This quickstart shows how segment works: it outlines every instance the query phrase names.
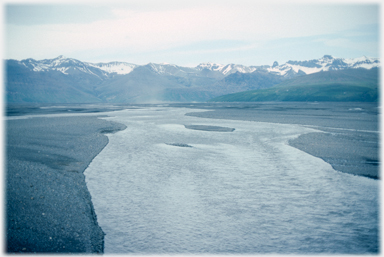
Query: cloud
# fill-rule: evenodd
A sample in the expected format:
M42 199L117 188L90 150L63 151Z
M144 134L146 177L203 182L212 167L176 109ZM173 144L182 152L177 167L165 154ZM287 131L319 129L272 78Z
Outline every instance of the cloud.
M115 7L106 7L107 13L113 13L110 17L86 23L78 23L23 25L7 24L6 29L6 47L7 55L14 56L52 56L53 53L60 54L64 52L99 51L109 51L131 53L140 53L160 51L176 48L200 42L208 42L222 40L237 40L249 43L239 48L254 47L269 41L281 38L304 37L336 33L353 28L358 25L378 22L378 13L375 5L325 5L261 4L257 1L241 1L234 3L219 4L209 1L205 4L200 0L196 5L181 3L173 5L169 3L164 5L156 4L148 8L141 4ZM209 50L203 49L199 51L235 51L236 47L231 47L227 49Z

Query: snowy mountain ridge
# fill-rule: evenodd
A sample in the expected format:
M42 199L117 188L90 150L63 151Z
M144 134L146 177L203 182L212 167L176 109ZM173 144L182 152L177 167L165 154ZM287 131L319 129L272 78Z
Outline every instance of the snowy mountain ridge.
M377 75L380 71L376 67L380 67L380 59L364 57L347 59L337 58L327 55L318 59L302 61L289 61L281 65L274 61L272 65L252 66L246 66L238 64L232 64L202 63L195 67L184 67L166 63L149 63L145 65L139 65L123 62L91 63L61 56L53 59L35 60L31 58L19 61L15 60L5 60L6 94L7 102L14 103L36 102L57 103L115 102L126 103L169 102L196 102L207 101L219 96L245 91L267 89L287 81L314 81L325 78L328 84L333 81L353 81L355 86L357 77L365 85L371 85L373 89L369 93L370 98L365 97L367 94L366 87L362 87L363 92L352 99L363 101L376 101L378 82ZM353 78L346 76L353 73ZM340 84L333 84L337 89Z
M238 64L228 64L226 65L208 62L202 63L195 67L184 67L166 63L161 64L151 63L144 65L140 65L124 62L92 63L88 62L84 62L74 59L65 57L61 55L53 59L35 60L31 58L19 61L19 63L32 71L38 72L51 71L58 71L66 75L70 72L78 71L98 76L100 78L106 78L113 74L122 75L128 74L139 67L146 66L156 73L166 75L176 75L184 73L198 73L204 71L210 71L225 76L238 72L243 73L251 73L255 71L262 71L286 77L316 73L322 71L338 70L354 68L360 68L369 69L381 66L379 58L362 57L356 58L336 58L326 54L322 58L305 61L289 61L281 65L274 61L272 66L268 65L258 66L246 66Z
M307 61L288 61L287 63L273 67L267 68L268 72L274 72L278 74L283 76L292 71L299 74L300 70L306 74L311 74L323 71L338 70L354 68L360 68L369 69L373 68L380 67L380 63L379 58L370 58L365 56L357 58L351 58L347 59L341 58L335 58L329 55L325 55L321 58Z
M72 71L77 70L81 72L86 73L100 77L100 68L95 68L98 70L95 70L94 65L90 65L75 59L65 57L61 55L53 59L46 59L38 61L31 58L20 61L19 63L23 65L32 71L38 72L53 71L59 71L66 75L70 74L68 72ZM105 76L107 74L101 74Z

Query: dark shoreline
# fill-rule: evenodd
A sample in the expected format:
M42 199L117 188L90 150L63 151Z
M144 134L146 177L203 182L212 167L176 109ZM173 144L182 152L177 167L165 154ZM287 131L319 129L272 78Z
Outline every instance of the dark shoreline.
M335 136L330 133L313 132L315 133L310 133L301 135L297 138L289 141L289 145L316 157L320 158L331 165L335 170L355 175L362 176L374 179L380 179L379 168L379 160L376 152L366 146L358 146L351 140Z
M72 116L74 117L44 118L38 117L26 119L9 120L5 121L6 141L6 174L5 178L6 196L6 223L6 252L11 253L23 252L28 253L103 253L104 243L104 233L97 223L97 219L83 173L93 159L108 143L108 137L102 134L115 132L125 129L124 125L100 119L95 116Z

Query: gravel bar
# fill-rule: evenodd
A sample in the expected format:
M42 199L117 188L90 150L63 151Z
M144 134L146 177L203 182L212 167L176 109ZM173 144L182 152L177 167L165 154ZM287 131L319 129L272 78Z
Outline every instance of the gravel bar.
M5 156L6 166L5 182L6 194L6 241L6 253L103 253L104 243L104 234L97 221L90 195L85 182L84 171L92 160L108 143L108 137L103 133L112 133L125 129L124 125L99 119L95 116L74 116L70 117L42 117L23 119L7 120L5 124L6 138L6 152Z

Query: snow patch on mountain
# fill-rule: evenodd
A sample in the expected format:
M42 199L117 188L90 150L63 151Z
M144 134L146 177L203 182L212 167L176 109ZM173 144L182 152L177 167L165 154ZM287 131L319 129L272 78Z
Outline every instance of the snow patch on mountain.
M146 66L154 72L161 75L181 76L183 76L186 74L188 74L193 73L193 74L197 73L197 69L195 68L186 67L178 66L174 64L164 63L160 64L152 63L148 63Z
M197 66L196 69L201 70L206 69L212 71L217 71L221 72L221 71L225 66L225 65L213 63L212 62L208 62L206 63L202 63Z
M90 63L86 63L91 66L102 70L108 73L114 73L122 75L127 74L128 74L134 70L138 65L124 62L111 62L107 63L95 63L97 64Z
M63 68L58 68L56 69L66 75L67 75L69 74L65 72L70 68L61 67Z
M161 64L149 63L148 66L154 71L159 74L166 74L171 75L170 69L174 68L175 67L174 65L166 64Z
M196 69L201 70L206 69L212 71L216 71L221 73L226 76L233 73L237 72L244 73L250 73L258 69L254 66L248 66L233 64L228 64L226 65L208 62L209 63L202 63L197 66Z
M243 73L249 73L254 72L257 68L253 66L247 66L241 65L232 64L225 66L227 68L221 70L224 75L227 75L238 72Z

